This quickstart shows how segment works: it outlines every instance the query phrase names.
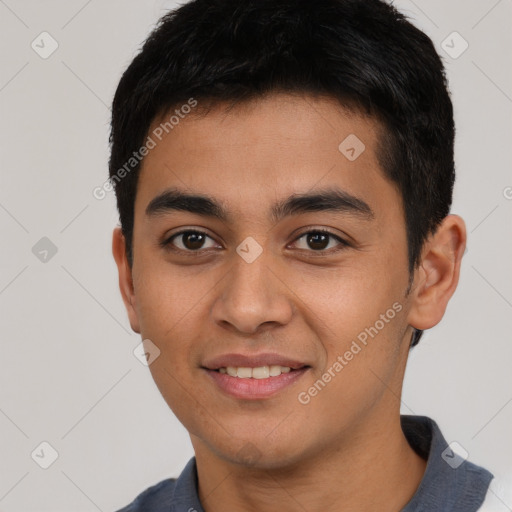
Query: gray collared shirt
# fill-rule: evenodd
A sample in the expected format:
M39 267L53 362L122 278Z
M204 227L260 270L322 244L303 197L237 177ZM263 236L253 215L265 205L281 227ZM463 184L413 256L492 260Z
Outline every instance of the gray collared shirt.
M402 428L409 443L416 452L427 461L426 471L414 496L400 512L477 512L483 503L493 476L489 471L466 460L452 451L445 440L437 424L429 418L423 416L401 415ZM145 490L130 504L117 512L204 512L198 496L196 462L193 456L177 479L166 479Z

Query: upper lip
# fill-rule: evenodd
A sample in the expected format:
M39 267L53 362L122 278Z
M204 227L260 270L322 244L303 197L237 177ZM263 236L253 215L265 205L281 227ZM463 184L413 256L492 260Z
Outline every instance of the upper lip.
M219 368L234 367L252 367L250 368L265 366L278 365L295 369L301 368L308 365L304 363L279 354L271 353L262 353L249 355L238 353L231 353L218 356L208 360L202 366L211 370L218 370Z

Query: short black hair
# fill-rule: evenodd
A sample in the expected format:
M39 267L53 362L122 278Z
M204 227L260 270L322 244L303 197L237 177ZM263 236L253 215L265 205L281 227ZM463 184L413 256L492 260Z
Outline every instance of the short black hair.
M404 207L410 277L420 261L423 244L450 212L454 179L454 129L453 111L444 68L431 40L392 5L379 0L192 0L163 16L121 78L113 99L110 144L109 179L115 188L122 232L126 238L128 264L133 265L133 247L134 207L140 163L140 157L127 172L126 164L146 140L151 123L174 107L193 101L212 106L227 102L234 104L279 92L307 94L334 98L346 107L378 120L382 128L377 155L384 174L400 191ZM410 345L416 345L423 331L416 330Z

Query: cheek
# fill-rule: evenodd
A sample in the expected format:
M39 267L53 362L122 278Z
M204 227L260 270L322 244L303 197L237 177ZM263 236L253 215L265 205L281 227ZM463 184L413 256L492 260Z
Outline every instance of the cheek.
M346 310L334 317L322 342L326 352L326 358L321 367L315 368L306 388L302 389L302 400L310 400L308 418L320 429L328 429L334 436L339 429L348 428L373 410L381 399L394 403L399 393L400 377L403 364L401 346L405 317L404 310L398 300L389 305L386 301L377 301L361 311L359 302L349 303Z
M197 340L204 339L204 334L208 328L209 308L218 278L214 272L201 272L191 266L179 268L161 260L147 258L147 263L139 268L139 272L134 272L134 284L136 292L137 312L143 339L149 339L160 349L160 356L149 366L155 381L169 404L184 393L181 384L188 389L193 382L197 364Z
M357 335L360 330L371 325L397 301L402 300L405 281L402 275L397 272L397 268L388 267L384 262L371 261L368 257L369 263L348 265L327 271L303 272L299 282L294 284L293 289L295 293L307 307L304 312L310 311L309 316L315 316L330 329L331 336L339 334L351 337Z
M146 272L138 280L137 306L142 338L151 340L160 350L159 355L149 367L153 378L164 399L180 421L190 422L190 416L198 416L197 421L200 421L200 410L191 415L190 398L199 395L194 388L194 376L197 369L194 365L194 341L201 338L199 331L205 323L206 310L204 300L211 287L200 278L189 278L167 268L155 264L150 272Z
M154 338L161 343L167 343L166 340L174 337L173 331L179 329L189 315L193 315L195 311L201 309L203 300L207 299L208 295L214 284L207 274L194 271L192 266L180 268L156 258L144 260L139 260L140 265L136 272L134 267L134 283L137 313L141 328L141 335L150 339Z
M325 357L315 372L315 378L321 378L328 370L344 377L336 379L339 384L343 379L348 395L358 396L364 386L374 387L376 376L372 374L371 369L387 379L397 366L403 336L407 326L406 315L407 304L404 298L406 279L402 270L397 267L384 270L385 264L380 268L372 265L365 269L338 269L330 275L326 274L322 279L302 276L302 288L297 291L297 295L303 298L304 306L300 313L305 318L309 318L310 328L316 336L317 350L321 348L325 352ZM332 367L340 356L343 360L343 370L336 372Z
M206 431L213 435L216 428L212 428L212 424L220 422L216 416L215 409L211 407L210 403L204 399L204 389L195 384L195 380L190 375L190 369L184 368L184 364L179 362L185 354L174 350L166 350L149 367L152 377L164 400L173 413L190 433L202 437Z

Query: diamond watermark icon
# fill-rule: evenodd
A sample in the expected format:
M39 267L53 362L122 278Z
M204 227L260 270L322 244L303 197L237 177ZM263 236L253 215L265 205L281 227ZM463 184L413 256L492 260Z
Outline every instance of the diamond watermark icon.
M350 161L355 161L365 150L365 144L354 134L349 134L340 144L338 148L341 153Z
M441 457L448 465L454 469L456 469L468 458L469 454L458 442L455 441L450 443L446 449L442 452Z
M444 51L453 59L457 59L467 50L469 46L468 42L464 39L460 33L455 31L450 34L442 41L441 46Z
M58 42L47 32L43 31L32 41L31 46L34 51L43 59L47 59L56 51L59 46Z
M50 261L57 252L58 250L57 246L47 237L42 237L32 248L32 252L42 263L46 263Z
M248 263L252 263L259 257L263 251L263 249L254 238L248 237L236 248L236 252Z
M49 442L43 441L33 450L31 454L31 458L43 469L48 469L57 459L59 455L57 451L53 447Z
M261 451L252 443L247 443L238 451L237 456L244 464L251 465L255 464L261 457L262 455Z
M133 353L136 358L145 366L149 366L159 357L161 352L159 348L149 339L145 339L134 349Z

